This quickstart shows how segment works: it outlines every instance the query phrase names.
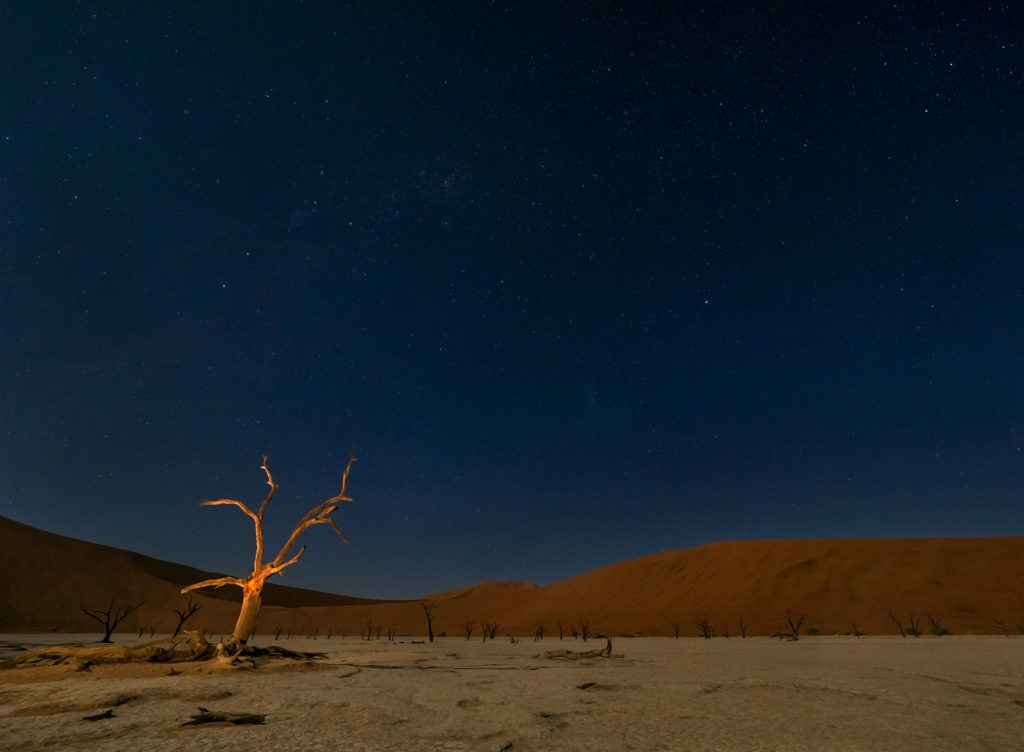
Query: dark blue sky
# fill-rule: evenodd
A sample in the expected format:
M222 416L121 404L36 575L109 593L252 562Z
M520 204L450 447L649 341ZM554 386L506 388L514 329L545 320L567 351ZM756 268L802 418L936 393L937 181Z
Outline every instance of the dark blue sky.
M251 563L251 523L235 508L198 509L201 498L263 499L262 454L282 487L267 516L271 554L304 511L335 492L353 441L359 459L339 522L353 542L345 547L324 527L310 531L306 556L281 582L370 597L413 597L491 577L547 583L626 558L718 540L790 537L1024 534L1024 55L1020 4L876 3L683 4L666 12L605 4L463 3L378 4L376 11L334 3L156 3L9 3L0 25L0 320L5 350L0 377L0 514L57 532L238 575Z

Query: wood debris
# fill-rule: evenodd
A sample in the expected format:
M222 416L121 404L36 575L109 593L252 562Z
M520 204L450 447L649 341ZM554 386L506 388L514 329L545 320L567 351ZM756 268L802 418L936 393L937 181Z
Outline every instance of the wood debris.
M256 724L263 724L266 718L266 714L242 713L233 713L221 711L215 711L199 706L199 714L193 714L190 721L184 722L182 726L198 725L212 723L217 723L237 725Z

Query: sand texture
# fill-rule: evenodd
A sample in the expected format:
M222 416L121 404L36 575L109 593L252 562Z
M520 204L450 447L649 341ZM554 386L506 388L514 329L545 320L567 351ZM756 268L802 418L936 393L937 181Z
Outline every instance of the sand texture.
M644 638L615 640L613 650L619 657L560 662L537 656L549 651L599 648L604 643L566 640L479 642L450 637L428 644L408 640L294 640L283 643L291 649L328 652L328 658L312 663L288 663L252 670L219 668L214 664L175 666L182 673L170 676L168 664L102 665L81 672L65 666L0 671L0 748L7 750L201 749L206 750L583 750L894 750L1015 750L1024 738L1024 637L938 637L813 637L790 643L769 638L697 639ZM211 711L265 715L261 725L185 725L201 706ZM14 645L40 644L38 635L1 637L10 656ZM85 721L110 709L110 717Z

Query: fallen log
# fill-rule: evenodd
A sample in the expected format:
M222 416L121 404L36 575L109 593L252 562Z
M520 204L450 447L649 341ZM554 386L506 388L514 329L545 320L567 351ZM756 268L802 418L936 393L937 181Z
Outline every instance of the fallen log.
M612 654L612 642L610 638L606 638L607 642L606 647L600 650L583 651L553 650L532 657L535 659L560 660L575 660L620 657Z
M84 721L96 721L100 720L114 717L113 709L109 709L96 714L82 717Z
M198 714L193 714L190 721L184 722L182 726L198 725L210 723L222 723L235 725L256 724L263 724L266 718L266 714L242 713L233 713L221 711L213 711L200 706Z
M58 665L70 663L76 666L78 670L87 670L90 665L102 663L150 662L186 662L206 660L215 658L225 664L237 667L254 667L258 658L272 659L309 660L327 657L325 653L295 651L275 645L262 648L235 641L213 644L209 643L198 630L185 630L178 637L164 638L135 646L108 645L95 647L46 646L0 663L0 669L31 665Z
M29 665L57 665L71 663L86 671L89 665L101 663L156 662L179 660L198 660L211 655L211 647L199 633L193 630L188 636L161 639L134 646L109 645L85 648L62 646L46 646L0 663L0 669ZM187 640L189 644L184 652L176 649Z

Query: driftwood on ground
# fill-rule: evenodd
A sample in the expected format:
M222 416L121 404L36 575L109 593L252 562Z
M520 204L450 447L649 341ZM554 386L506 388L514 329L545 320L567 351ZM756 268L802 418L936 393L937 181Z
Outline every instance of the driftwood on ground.
M222 723L238 725L251 724L261 724L265 722L266 714L240 713L234 713L219 711L213 711L200 706L198 714L193 714L190 721L183 723L183 726L207 724L208 723Z
M114 716L113 709L108 709L96 714L82 717L84 721L96 721L115 717Z
M0 663L0 669L29 665L56 665L71 663L82 669L97 663L156 662L176 660L198 660L212 656L210 644L197 631L190 631L187 637L164 638L135 646L106 645L97 647L46 646ZM187 647L183 650L176 649L187 641Z
M610 638L607 638L607 643L606 647L600 650L583 651L553 650L534 656L535 659L562 660L573 660L620 657L612 654L612 642Z
M310 660L327 657L325 653L299 652L274 645L262 648L235 642L212 644L207 641L198 630L185 630L178 637L164 638L136 646L123 646L111 645L92 647L45 646L0 663L0 669L27 666L73 664L80 670L87 670L90 665L102 663L155 662L185 662L215 659L232 666L245 667L254 667L256 658L278 658L296 660Z

